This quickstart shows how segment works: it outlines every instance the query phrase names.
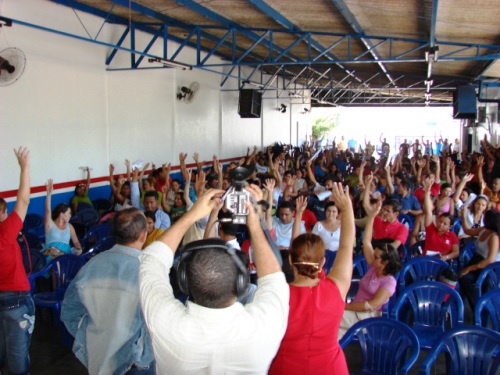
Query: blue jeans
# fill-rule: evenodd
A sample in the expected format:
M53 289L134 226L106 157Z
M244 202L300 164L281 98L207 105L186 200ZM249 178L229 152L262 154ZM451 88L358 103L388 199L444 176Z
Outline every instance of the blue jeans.
M2 369L5 365L11 375L24 374L28 374L30 369L29 349L30 345L31 337L34 328L35 314L35 308L33 300L29 292L0 292L0 369Z

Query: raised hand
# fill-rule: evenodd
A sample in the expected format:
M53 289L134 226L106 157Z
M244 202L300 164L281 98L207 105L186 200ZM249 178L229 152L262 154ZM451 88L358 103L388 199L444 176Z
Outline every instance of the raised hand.
M30 152L27 147L22 146L17 149L18 150L14 149L14 152L17 158L19 164L21 168L22 169L28 166L29 166L29 158Z
M332 198L339 210L342 212L345 210L352 210L352 203L351 199L349 195L349 188L347 185L344 189L341 183L334 183L332 189Z
M302 215L302 214L305 210L307 207L307 198L303 196L299 196L295 201L296 211L298 215Z
M46 185L46 189L48 194L51 194L53 191L53 179L49 179L48 181L47 179Z
M374 217L378 215L382 206L382 201L380 200L376 200L378 201L375 204L371 204L367 206L369 207L364 207L367 215L369 217Z

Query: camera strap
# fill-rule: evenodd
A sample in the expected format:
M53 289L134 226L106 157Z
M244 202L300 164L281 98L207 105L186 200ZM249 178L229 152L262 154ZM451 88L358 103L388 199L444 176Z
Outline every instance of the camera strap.
M283 260L281 256L281 254L276 244L272 238L266 222L264 217L260 219L261 226L268 242L279 263L282 268L283 264Z

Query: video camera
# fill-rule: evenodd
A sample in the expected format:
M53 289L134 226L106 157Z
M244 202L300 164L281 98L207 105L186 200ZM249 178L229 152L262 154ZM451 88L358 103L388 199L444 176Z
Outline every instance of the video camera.
M231 186L227 191L222 198L225 203L225 207L233 214L232 222L235 224L246 224L246 217L249 213L245 203L253 200L252 194L245 190L245 186L247 186L246 180L254 173L254 166L240 166L229 171L229 176L233 182Z

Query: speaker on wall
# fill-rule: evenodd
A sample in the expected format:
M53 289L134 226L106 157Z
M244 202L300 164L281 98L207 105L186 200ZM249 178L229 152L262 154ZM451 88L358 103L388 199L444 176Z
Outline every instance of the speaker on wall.
M238 112L241 118L260 118L261 116L262 93L256 90L250 89L239 89L239 103Z
M473 86L459 86L453 95L453 117L456 119L475 119L477 114L477 107L475 87Z

